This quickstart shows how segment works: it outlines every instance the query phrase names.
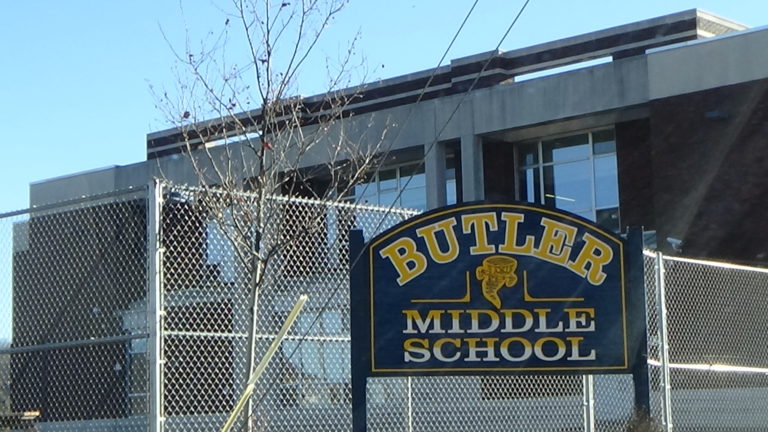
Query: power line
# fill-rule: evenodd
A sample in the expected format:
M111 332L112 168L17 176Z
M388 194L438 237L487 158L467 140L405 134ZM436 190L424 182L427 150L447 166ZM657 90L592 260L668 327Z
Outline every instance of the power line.
M474 88L494 57L490 55L465 92L463 92L461 98L427 148L425 152L425 156L431 152L437 144L440 137L454 117L463 103ZM298 342L285 360L289 361L293 357L328 307L331 301L341 290L344 284L338 284L322 304L314 318L298 340ZM438 67L442 64L450 49L472 13L479 0L475 0L473 4L440 60L439 64L433 71L428 81L422 89L416 101L412 106L404 125L411 119L414 108L419 103L433 79ZM500 39L495 49L497 52L520 18L531 0L526 0ZM410 176L403 187L399 189L398 193L384 214L391 212L395 203L401 196L403 191L414 177ZM271 391L275 384L274 380L265 390L253 408L258 409L266 397ZM395 142L404 128L400 127L395 137L390 143L385 155L389 154ZM354 259L350 259L350 268L354 266L360 259L362 255L358 254ZM383 218L376 226L375 231L379 230L383 222ZM424 166L425 158L421 158L418 168Z
M422 100L424 95L434 79L438 69L448 55L451 49L480 0L475 0L462 21L462 22L444 51L437 65L433 70L429 78L421 90L414 104L412 104L407 117L388 146L380 160L384 161L391 151L401 134L406 125L410 122L416 107ZM287 362L291 360L311 331L320 319L323 313L327 310L330 303L339 293L343 285L338 283L337 285L320 307L319 310L299 339L296 345L286 358ZM260 407L264 399L271 391L275 384L273 381L265 390L253 408L256 409ZM388 208L385 214L390 213L394 205L394 202L398 200L402 192L400 191L394 201ZM360 254L350 261L352 267L359 260ZM381 228L382 219L373 230L377 231ZM368 182L363 189L363 194L371 184ZM378 172L381 167L380 162L375 171ZM338 237L334 242L338 242Z
M443 63L462 30L479 2L479 0L475 0L473 4L465 16L463 20L440 59L437 65L432 71L427 81L420 91L415 102L410 105L408 114L404 122L397 128L397 132L380 158L380 162L376 168L375 172L379 171L383 162L391 153L392 149L403 131L410 121L417 106L422 100L427 90L430 86L439 68ZM371 183L366 183L362 190L363 195L366 192ZM393 201L392 205L399 199L401 194L398 194Z

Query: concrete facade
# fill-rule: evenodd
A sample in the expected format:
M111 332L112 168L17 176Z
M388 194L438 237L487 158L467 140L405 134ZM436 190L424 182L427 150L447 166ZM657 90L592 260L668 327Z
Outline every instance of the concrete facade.
M768 236L759 236L749 251L718 251L705 245L715 229L734 237L755 236L739 230L734 216L749 213L751 218L768 217L764 210L722 203L753 202L766 195L766 186L755 179L732 181L734 165L745 165L746 172L759 171L757 164L768 154L765 143L765 87L768 82L768 28L751 29L699 10L692 10L508 52L487 52L456 60L433 71L424 71L349 90L362 96L346 109L355 114L343 121L346 135L363 145L393 123L398 131L388 134L382 148L390 151L409 150L424 157L427 184L426 207L431 208L446 204L445 171L446 148L455 148L459 186L457 194L465 201L520 199L514 148L522 141L605 127L615 130L621 226L638 225L657 231L660 250L675 252L663 238L677 238L688 244L684 254L762 263L768 254ZM189 166L188 155L177 130L165 130L148 135L146 162L32 184L29 198L32 206L117 189L144 186L151 177L164 177L177 182L195 183L199 180ZM324 154L321 149L303 159L303 167L324 163ZM556 73L516 82L518 76L550 70ZM604 63L578 69L579 63L602 58ZM722 204L730 213L709 211ZM736 196L722 189L726 186L740 191ZM258 118L259 111L246 113L248 118ZM559 71L560 67L577 67L573 70ZM308 106L318 98L306 98Z

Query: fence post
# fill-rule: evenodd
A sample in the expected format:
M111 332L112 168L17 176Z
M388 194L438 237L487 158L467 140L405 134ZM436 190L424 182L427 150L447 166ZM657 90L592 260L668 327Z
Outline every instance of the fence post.
M667 327L665 280L664 255L660 252L656 252L655 280L657 300L658 332L659 342L660 369L661 369L660 379L663 392L661 400L662 410L662 426L665 432L671 432L673 428L671 416L671 390L669 372L669 359Z
M161 227L163 192L163 183L156 178L150 182L148 189L147 233L148 245L148 270L147 305L148 341L147 358L149 369L149 387L148 428L150 432L162 432L164 428L162 384L163 379L162 334L163 329L162 320L163 311L162 292L162 260Z
M583 396L584 418L584 432L595 432L595 409L594 386L594 375L583 375Z
M643 426L648 424L651 418L650 401L650 388L648 362L647 331L647 305L644 275L642 229L638 227L630 227L628 230L627 241L629 272L630 302L638 306L632 310L638 310L638 315L633 318L638 321L636 327L643 330L637 332L634 337L639 337L639 345L635 357L634 366L632 372L635 401L635 414Z
M408 376L407 378L407 432L413 432L413 398L412 391L413 391L412 384L412 377Z
M362 312L362 307L350 307L351 335L351 380L352 432L367 432L367 394L366 390L367 376L370 366L370 345L368 341L370 333L370 325L366 319L366 314ZM359 230L350 230L349 235L349 260L351 268L350 279L350 304L362 306L368 304L369 297L365 283L368 272L363 233Z

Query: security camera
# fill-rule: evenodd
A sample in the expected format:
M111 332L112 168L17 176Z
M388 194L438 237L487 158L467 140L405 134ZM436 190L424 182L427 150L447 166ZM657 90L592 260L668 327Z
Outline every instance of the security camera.
M677 252L682 252L683 244L683 240L671 237L667 237L666 240L676 253Z

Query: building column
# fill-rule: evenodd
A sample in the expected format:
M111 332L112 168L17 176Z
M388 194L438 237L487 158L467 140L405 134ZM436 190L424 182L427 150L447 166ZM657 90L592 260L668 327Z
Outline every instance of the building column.
M484 181L483 170L482 147L482 141L481 137L471 134L461 135L461 154L462 186L463 202L480 200L484 200Z
M446 204L445 151L445 144L438 142L433 146L431 150L425 154L426 197L427 209L437 208Z

